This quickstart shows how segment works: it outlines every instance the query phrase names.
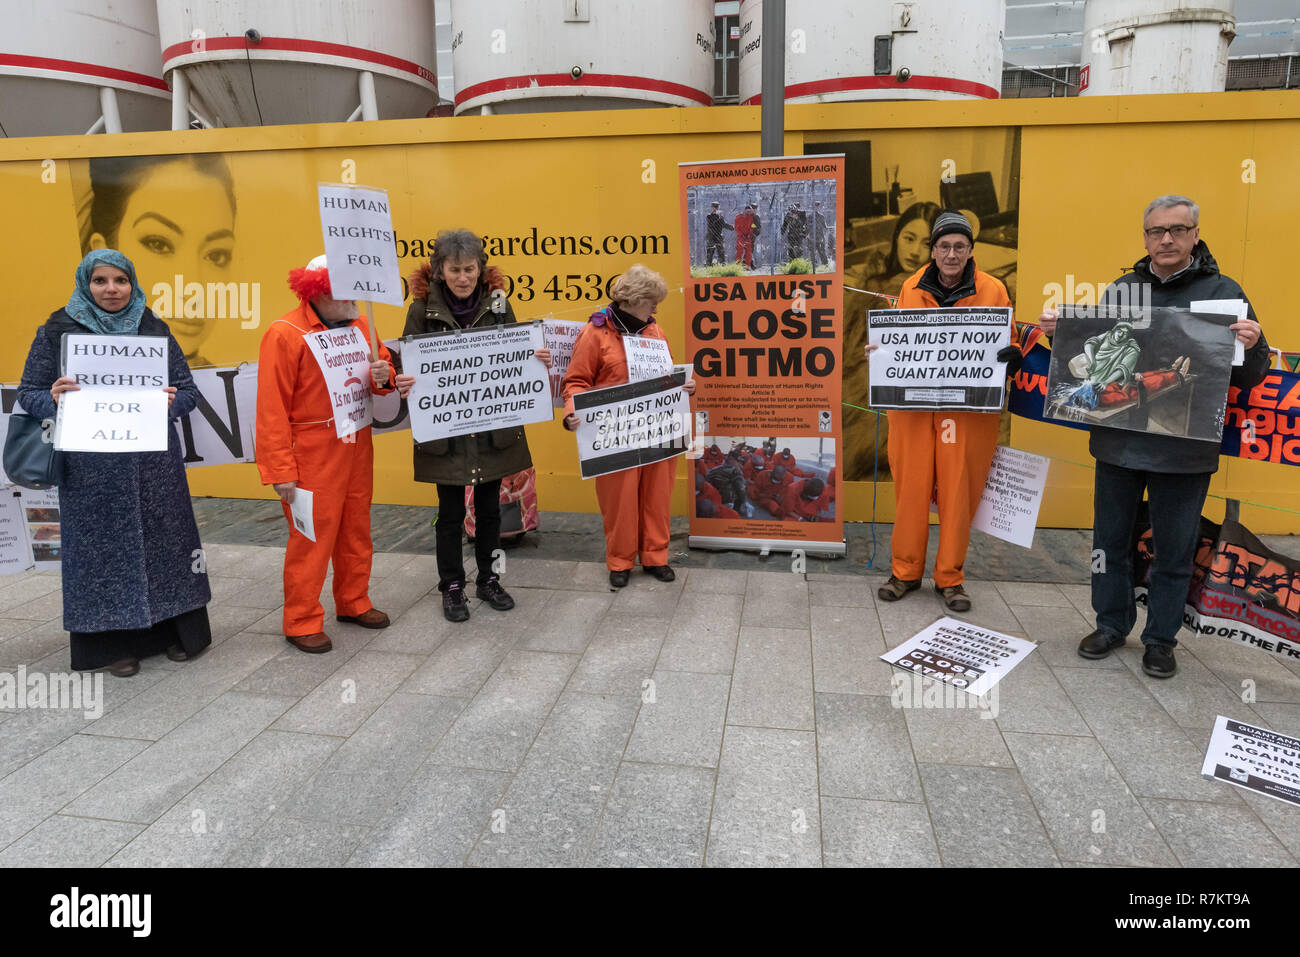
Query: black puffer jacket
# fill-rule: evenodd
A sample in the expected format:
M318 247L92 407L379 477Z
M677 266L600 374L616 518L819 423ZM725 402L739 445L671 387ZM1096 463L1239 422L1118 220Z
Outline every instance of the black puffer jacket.
M414 444L414 479L419 482L449 485L474 485L516 473L533 466L523 427L513 427ZM440 282L430 282L426 297L414 300L409 307L403 337L462 328L445 302ZM483 327L517 321L508 300L502 298L505 308L502 313L493 313L491 292L486 283L481 286L480 304L473 320L467 327Z
M1212 473L1218 469L1220 443L1094 426L1091 430L1090 452L1099 461L1134 470L1174 473ZM1146 284L1151 289L1151 306L1185 308L1193 301L1221 299L1247 299L1239 283L1223 275L1204 241L1199 241L1193 249L1191 268L1167 282L1163 282L1150 271L1150 255L1138 261L1132 270L1113 282L1102 295L1103 304L1142 302L1130 293L1120 293L1120 287ZM1269 366L1269 348L1262 332L1258 342L1246 352L1244 365L1232 368L1230 385L1248 389L1261 382ZM1247 318L1258 321L1253 309L1247 300Z

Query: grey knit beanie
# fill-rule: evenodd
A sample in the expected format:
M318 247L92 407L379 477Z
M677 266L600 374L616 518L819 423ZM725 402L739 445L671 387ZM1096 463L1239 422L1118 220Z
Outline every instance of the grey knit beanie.
M951 210L944 210L936 218L932 227L931 240L932 244L937 242L943 236L954 233L960 233L973 243L973 233L970 223L961 213Z

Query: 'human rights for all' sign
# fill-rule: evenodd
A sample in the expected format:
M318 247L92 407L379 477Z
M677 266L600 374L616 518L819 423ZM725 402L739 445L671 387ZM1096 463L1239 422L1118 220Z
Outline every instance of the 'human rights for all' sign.
M53 444L61 451L96 452L134 452L165 451L168 446L168 393L168 338L152 336L120 336L67 334L63 338L62 375L76 380L80 390L62 393L57 411Z
M323 183L318 185L319 212L333 298L369 301L401 306L404 300L395 243L395 237L387 191L370 187Z
M684 453L690 444L690 404L683 387L687 378L684 371L675 371L665 376L585 391L574 395L574 410L579 419L577 437L581 475L584 479L650 464Z
M416 380L407 401L414 441L421 442L551 420L554 416L546 366L534 354L543 344L542 323L536 321L417 336L402 340L403 369Z
M996 359L997 351L1010 344L1011 308L951 308L947 309L875 310L868 312L869 343L881 347L871 353L869 360L870 379L869 404L872 408L991 411L1001 410L1007 366Z

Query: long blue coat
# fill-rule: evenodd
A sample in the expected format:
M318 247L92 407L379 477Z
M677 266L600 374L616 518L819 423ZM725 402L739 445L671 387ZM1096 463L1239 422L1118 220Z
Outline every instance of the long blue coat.
M59 487L61 520L64 629L75 633L144 628L208 604L211 595L176 429L170 428L167 452L131 453L64 453L64 475ZM49 389L60 374L59 343L64 332L88 333L63 310L57 311L37 333L26 362L17 397L25 412L42 419L53 418L57 409ZM192 411L199 395L182 351L163 322L146 309L138 333L169 337L169 384L178 388L169 413L172 421Z

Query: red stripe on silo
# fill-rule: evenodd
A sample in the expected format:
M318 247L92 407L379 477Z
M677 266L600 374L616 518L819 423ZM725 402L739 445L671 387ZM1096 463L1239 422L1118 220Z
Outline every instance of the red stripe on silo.
M471 99L491 93L532 88L570 88L582 86L655 92L691 99L704 105L712 105L712 94L681 84L638 76L586 73L576 80L569 73L535 74L494 79L475 84L456 93L455 102L458 107Z

